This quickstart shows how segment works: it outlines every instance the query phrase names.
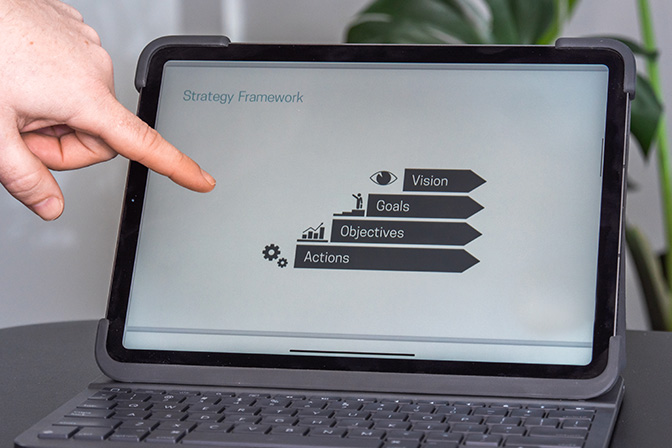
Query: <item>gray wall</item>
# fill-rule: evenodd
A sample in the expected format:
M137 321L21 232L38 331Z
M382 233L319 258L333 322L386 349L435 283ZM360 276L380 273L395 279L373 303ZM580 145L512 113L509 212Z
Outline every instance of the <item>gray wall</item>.
M55 174L67 198L65 213L57 222L44 223L0 188L0 328L40 322L99 318L104 315L126 167L125 160L118 158L111 162L76 171ZM86 21L99 32L104 45L114 60L117 96L124 105L134 111L137 95L132 85L136 58L145 44L157 36L180 33L226 34L236 41L339 42L350 19L368 0L71 0L71 4L81 11ZM635 0L583 0L565 35L616 34L638 37ZM629 219L644 228L658 249L664 249L657 191L657 170L653 159L649 162L642 160L637 151L632 151L631 176L639 185L638 191L629 196ZM656 15L656 26L663 57L661 61L668 103L672 104L672 31L664 19L672 16L672 3L667 0L650 0ZM646 328L636 281L628 281L628 327Z

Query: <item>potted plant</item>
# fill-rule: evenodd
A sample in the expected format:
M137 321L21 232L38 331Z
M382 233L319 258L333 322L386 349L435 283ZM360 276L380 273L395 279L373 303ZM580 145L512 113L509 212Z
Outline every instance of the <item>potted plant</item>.
M564 26L572 16L580 0L375 0L362 10L348 28L346 38L348 42L368 43L495 44L551 44L561 35ZM661 86L654 33L648 0L637 0L643 43L639 44L627 39L619 38L632 49L635 54L645 59L648 77L639 73L637 77L637 93L632 105L631 133L645 157L655 152L658 156L666 243L668 248L672 248L672 166L665 122L662 118ZM646 303L652 329L672 331L672 249L662 258L654 254L645 235L635 225L627 225L626 240L634 261Z

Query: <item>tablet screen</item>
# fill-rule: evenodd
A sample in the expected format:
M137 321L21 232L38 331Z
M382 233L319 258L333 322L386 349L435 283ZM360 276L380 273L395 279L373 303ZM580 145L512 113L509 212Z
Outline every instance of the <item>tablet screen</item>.
M295 359L361 359L394 361L449 362L585 366L593 362L608 101L609 69L605 64L563 63L478 63L168 60L162 70L155 125L164 137L206 168L219 182L210 194L194 194L151 172L147 179L122 344L126 349L283 356Z

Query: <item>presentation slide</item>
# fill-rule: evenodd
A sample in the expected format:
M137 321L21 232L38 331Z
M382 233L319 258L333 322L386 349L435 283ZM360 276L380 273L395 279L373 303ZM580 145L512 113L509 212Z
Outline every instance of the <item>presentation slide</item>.
M584 365L591 361L596 282L602 163L608 72L603 66L325 63L169 62L165 67L156 128L169 140L217 178L217 188L207 195L191 192L152 172L148 181L124 343L126 347L200 351L395 357L421 359L570 364Z

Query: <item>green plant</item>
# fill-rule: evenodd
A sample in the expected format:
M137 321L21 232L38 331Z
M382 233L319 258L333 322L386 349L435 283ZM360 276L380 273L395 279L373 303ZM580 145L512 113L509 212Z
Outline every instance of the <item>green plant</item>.
M580 0L376 0L363 9L347 31L346 41L364 43L420 43L447 44L466 43L489 44L552 44L562 33L563 28L575 11ZM666 129L662 116L661 93L656 48L648 0L637 0L643 41L640 45L628 39L618 38L631 48L635 54L646 60L648 78L640 73L637 77L637 93L632 105L631 133L646 157L657 148L668 247L672 248L672 177ZM645 297L653 330L672 330L672 250L668 251L665 263L653 253L644 235L635 226L628 226L626 236Z

